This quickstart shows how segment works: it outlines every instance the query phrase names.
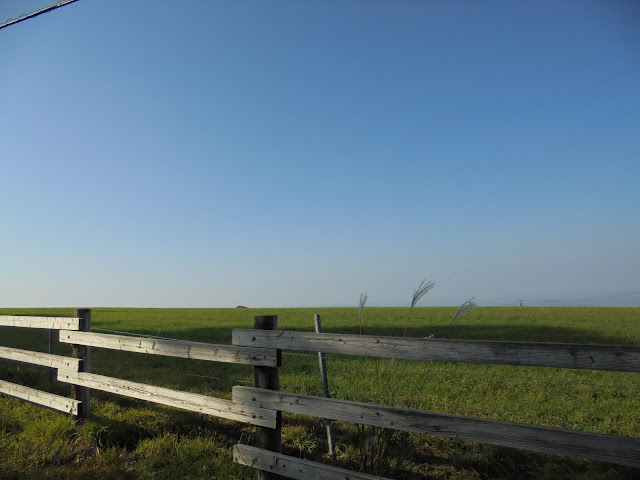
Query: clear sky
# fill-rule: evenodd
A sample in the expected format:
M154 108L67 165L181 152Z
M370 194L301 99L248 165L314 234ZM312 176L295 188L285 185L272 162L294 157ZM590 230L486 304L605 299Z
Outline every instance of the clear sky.
M257 307L357 305L360 293L368 290L368 305L408 305L414 288L425 278L437 283L419 305L457 305L475 295L479 305L589 304L640 305L640 3L633 0L521 1L171 1L82 0L0 31L0 306L102 306ZM54 0L0 0L0 22L49 4Z

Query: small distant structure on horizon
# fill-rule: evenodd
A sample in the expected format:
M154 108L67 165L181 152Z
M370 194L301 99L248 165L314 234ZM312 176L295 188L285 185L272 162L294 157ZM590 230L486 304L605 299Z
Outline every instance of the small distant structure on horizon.
M520 307L524 306L523 305L523 299L520 299Z
M243 305L239 305L235 308L248 308L248 307Z

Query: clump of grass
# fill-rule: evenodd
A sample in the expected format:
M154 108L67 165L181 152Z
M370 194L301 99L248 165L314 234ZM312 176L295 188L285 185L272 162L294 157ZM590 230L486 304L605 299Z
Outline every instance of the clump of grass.
M355 436L352 440L356 447L355 452L359 461L361 471L378 476L393 476L406 468L410 462L410 454L411 450L407 448L409 433L383 428L356 424Z
M318 432L311 429L306 425L295 425L283 429L283 445L295 451L299 458L303 458L304 455L311 456L315 454L319 450L320 442L318 439Z

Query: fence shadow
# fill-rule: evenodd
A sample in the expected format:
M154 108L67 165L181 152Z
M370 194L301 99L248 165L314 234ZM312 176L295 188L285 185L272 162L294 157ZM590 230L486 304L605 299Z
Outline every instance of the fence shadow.
M525 325L429 325L431 326L410 327L406 329L397 327L390 327L374 326L363 329L362 335L397 337L451 339L486 340L522 342L547 342L593 344L622 345L629 345L629 338L624 336L567 326ZM216 337L218 343L231 343L231 331L221 331L211 332L216 327L186 329L181 332L185 339L197 341L208 338ZM359 327L334 327L323 325L323 333L348 334L359 335ZM314 332L312 321L309 329L296 328L291 330ZM251 325L236 327L240 329L252 329ZM287 328L278 328L284 330Z

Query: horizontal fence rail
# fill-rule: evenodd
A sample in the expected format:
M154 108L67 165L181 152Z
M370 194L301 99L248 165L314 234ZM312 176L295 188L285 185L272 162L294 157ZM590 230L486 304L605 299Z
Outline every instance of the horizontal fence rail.
M81 360L76 358L67 357L32 351L0 346L0 358L25 363L43 366L51 368L62 369L74 371L79 371L80 364Z
M234 462L257 469L300 480L316 479L329 480L387 480L382 477L356 472L314 462L246 445L235 445L233 451Z
M10 316L2 315L0 318L0 326L46 329L75 330L80 330L80 318L54 317L19 316Z
M501 446L526 449L531 451L571 456L635 467L640 467L640 438L621 437L495 420L387 406L266 390L249 387L234 386L233 391L233 402L261 408L281 410L286 412L399 430L491 444Z
M242 405L226 400L199 394L178 391L162 387L158 387L89 373L58 371L58 381L112 393L119 395L151 402L228 419L270 428L276 428L276 411Z
M0 393L74 415L78 418L88 418L89 393L92 389L255 425L258 447L234 446L234 462L258 469L259 478L270 479L276 474L298 479L319 478L335 480L371 480L380 478L281 454L281 415L285 412L379 427L586 459L640 468L640 438L608 435L505 421L289 393L280 391L278 368L281 364L281 350L291 350L401 359L407 360L545 367L628 372L640 372L640 347L608 345L416 338L277 331L277 316L255 317L253 330L233 330L231 346L189 341L90 332L90 309L78 309L72 317L0 316L0 326L60 330L59 341L71 345L73 358L0 346L0 358L58 369L58 381L73 385L71 399L0 380ZM255 387L233 386L233 401L89 373L90 347L173 357L250 365L254 365Z
M59 342L65 343L132 352L211 361L274 367L277 363L276 349L222 345L180 340L158 339L143 337L116 335L86 332L60 331Z
M512 365L632 372L640 372L640 347L607 345L469 340L431 339L303 332L244 330L233 330L232 344L240 346L268 347L279 349L391 358L410 360Z
M0 380L0 393L53 409L59 411L77 416L80 402L76 400L41 391L27 387Z

